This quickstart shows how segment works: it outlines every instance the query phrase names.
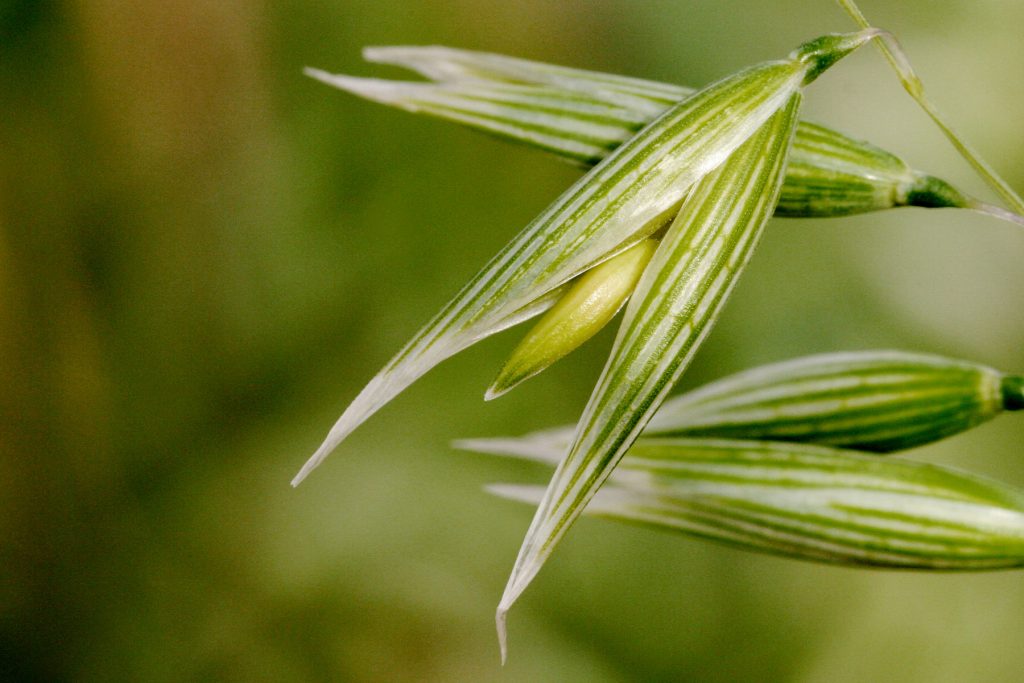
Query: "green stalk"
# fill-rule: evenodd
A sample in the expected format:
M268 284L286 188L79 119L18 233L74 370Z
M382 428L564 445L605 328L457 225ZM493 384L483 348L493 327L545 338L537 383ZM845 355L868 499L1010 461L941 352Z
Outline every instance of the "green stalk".
M908 93L928 115L962 156L988 185L1018 214L1024 214L1024 201L1010 186L947 122L936 106L927 98L922 82L913 69L905 52L892 34L882 32L878 37L878 46ZM870 26L854 0L837 0L840 5L863 30Z

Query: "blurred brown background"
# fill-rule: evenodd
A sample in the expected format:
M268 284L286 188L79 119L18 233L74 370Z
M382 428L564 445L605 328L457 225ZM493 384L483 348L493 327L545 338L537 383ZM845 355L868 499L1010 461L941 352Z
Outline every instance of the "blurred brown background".
M531 512L480 491L487 481L541 481L543 470L449 450L456 437L519 433L576 419L608 349L608 334L509 396L488 405L480 397L519 333L493 339L441 366L367 423L297 491L287 482L358 389L480 265L579 173L542 154L346 96L300 75L306 64L349 74L400 74L361 64L362 45L442 43L700 86L750 62L782 56L805 39L852 26L828 0L551 1L458 0L261 2L0 0L0 679L43 681L181 680L522 681L609 680L1010 681L1024 668L1024 582L1021 574L931 575L843 570L751 555L653 531L587 520L579 524L511 615L511 663L500 670L492 615ZM775 222L721 322L683 381L687 387L757 363L828 350L888 347L934 352L1024 372L1024 236L1018 228L961 212L904 210L850 219ZM1017 189L1024 188L1023 4L1012 0L916 0L898 4L864 1L869 18L901 36L937 102ZM877 53L864 50L809 89L807 116L883 145L920 167L988 196L901 90ZM1024 485L1024 423L1013 415L914 455Z

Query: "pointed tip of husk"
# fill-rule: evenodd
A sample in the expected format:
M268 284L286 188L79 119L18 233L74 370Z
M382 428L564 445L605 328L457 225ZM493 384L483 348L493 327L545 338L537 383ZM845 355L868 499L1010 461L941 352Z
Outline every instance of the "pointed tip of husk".
M454 63L459 53L457 49L436 45L425 46L371 46L363 48L362 55L366 62L403 67L416 72L434 81L440 82L458 80L466 77L466 72Z
M402 65L410 61L415 61L436 53L444 48L436 46L391 45L393 46L367 46L362 49L362 56L365 61L373 63Z
M511 607L532 579L532 573L524 583L521 579L523 575L514 571L496 610L495 621L501 656L502 666L507 660L508 647L507 616Z
M323 462L333 449L335 445L329 445L329 441L325 441L306 462L291 481L291 487L296 487L303 482L306 477Z
M502 664L504 665L507 659L508 646L507 617L509 610L525 587L525 585L520 586L516 585L510 580L509 584L506 588L501 600L496 610L495 622L497 635L500 647ZM514 573L512 579L515 579L516 575Z
M291 481L291 486L296 487L333 452L342 441L357 427L361 424L372 411L367 412L361 403L362 394L347 408L328 433L324 440Z
M483 488L486 493L508 500L530 504L538 504L543 495L543 488L538 486L517 484L497 483L485 485Z
M496 625L496 630L499 643L501 663L503 667L507 660L507 629L506 625L507 609L500 604L496 611L495 621Z
M508 456L510 452L518 454L521 440L515 437L484 437L482 438L470 438L454 440L450 444L453 449L489 455Z
M389 55L393 55L397 51L409 50L409 47L399 46L364 46L361 52L363 59L368 62L375 63L388 63Z
M513 358L504 366L495 379L485 392L484 397L484 401L490 401L499 397L509 392L523 382L540 372L544 368L536 369L531 372L522 372L522 363L514 362L517 358Z
M498 606L496 614L496 619L499 641L503 652L507 649L506 642L507 638L506 617L508 612L536 576L544 562L545 552L530 542L528 533L528 538L520 552ZM508 491L515 487L509 485L501 486L496 490Z
M493 384L484 391L484 401L491 401L501 396L513 387L507 387L499 384L497 380Z
M409 93L409 88L419 86L420 84L381 79L357 77L340 74L333 74L317 68L307 67L302 72L311 78L371 101L387 104L401 103Z
M524 459L554 465L558 463L564 453L565 445L557 440L557 434L554 440L543 435L529 437L494 437L456 440L451 444L454 449L489 455Z
M450 446L456 450L469 451L484 453L490 453L487 446L494 439L488 438L465 438L463 439L457 439L450 442Z

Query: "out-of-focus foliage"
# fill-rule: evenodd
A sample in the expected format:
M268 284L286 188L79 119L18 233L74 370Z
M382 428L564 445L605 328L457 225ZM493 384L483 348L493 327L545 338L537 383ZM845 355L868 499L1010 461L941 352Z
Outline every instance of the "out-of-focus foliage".
M1023 667L1024 587L1019 573L944 576L854 571L787 562L594 520L580 524L517 611L511 663L499 673L491 616L530 511L485 496L483 482L523 478L522 467L449 450L452 437L524 432L577 418L611 342L608 334L507 397L485 405L481 395L519 335L496 338L449 362L371 420L297 491L287 483L344 404L460 284L579 174L543 155L351 98L300 75L306 64L346 73L375 73L358 58L362 45L440 43L695 85L789 49L810 36L853 28L828 0L657 2L412 2L250 3L0 0L0 667L3 680L653 680L1013 680ZM945 354L1020 372L1024 239L1014 227L962 212L903 210L860 218L774 222L721 321L683 380L686 387L762 362L836 349L895 347ZM1021 132L1024 6L997 0L863 4L871 19L901 36L935 99L1015 187L1024 187ZM807 91L808 117L877 143L981 196L988 196L903 94L879 56L864 50ZM1012 416L913 454L1022 485L1024 424Z

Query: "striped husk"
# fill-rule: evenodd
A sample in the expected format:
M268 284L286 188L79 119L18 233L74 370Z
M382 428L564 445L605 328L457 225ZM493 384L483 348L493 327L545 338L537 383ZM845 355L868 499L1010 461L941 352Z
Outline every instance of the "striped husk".
M815 355L752 369L712 383L664 403L650 423L644 435L690 436L801 441L886 453L911 448L967 430L1018 404L1012 389L1013 378L982 365L930 355L893 351L871 351Z
M586 167L597 163L671 105L692 95L693 89L641 79L598 73L484 53L437 47L391 47L367 49L367 60L410 67L439 82L417 83L334 75L313 68L306 71L315 78L368 99L455 122L507 139L543 149ZM904 160L877 147L816 124L801 121L798 127L776 214L789 217L840 216L905 206L969 208L973 202L946 182L912 169Z
M804 445L761 442L682 439L639 439L609 480L588 505L586 513L690 534L743 548L807 560L848 565L941 570L982 570L1024 566L1024 494L1009 487L947 468L898 459L880 459L856 453ZM540 500L544 487L505 485L488 487L495 494L535 504ZM540 450L530 457L552 463L557 462L558 453Z
M798 115L801 95L796 91L785 106L719 168L694 186L647 268L628 306L608 361L579 422L572 445L554 475L524 541L498 610L499 633L507 610L534 577L551 551L609 474L680 375L708 332L749 258L778 197L782 173Z
M658 240L649 238L591 269L574 281L569 289L558 301L533 327L514 350L485 394L485 399L490 400L499 396L540 372L584 343L611 320L628 299L658 246Z
M1024 408L1024 377L1004 374L987 366L937 356L900 351L874 350L813 355L749 369L679 395L664 402L643 431L644 438L677 437L706 437L815 443L878 453L888 453L916 447L966 431L1007 410L1015 411ZM521 442L528 450L542 444L564 453L570 444L576 427L570 424L522 436L472 440L475 448L505 450Z
M802 66L791 61L776 61L750 67L720 80L665 112L582 177L494 257L368 384L336 422L321 445L292 481L296 486L357 426L435 365L476 342L526 317L521 311L541 297L595 265L637 243L670 222L691 186L718 166L776 112L801 85Z

